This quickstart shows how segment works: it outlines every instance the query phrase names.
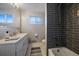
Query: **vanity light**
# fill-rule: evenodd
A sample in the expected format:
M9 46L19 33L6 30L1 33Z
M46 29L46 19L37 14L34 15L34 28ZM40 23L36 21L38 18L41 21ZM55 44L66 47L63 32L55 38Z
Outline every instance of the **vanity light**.
M14 7L19 8L20 6L20 4L16 3L10 3L10 5L12 5Z
M14 7L18 8L22 8L24 4L20 3L10 3L10 5L12 5Z

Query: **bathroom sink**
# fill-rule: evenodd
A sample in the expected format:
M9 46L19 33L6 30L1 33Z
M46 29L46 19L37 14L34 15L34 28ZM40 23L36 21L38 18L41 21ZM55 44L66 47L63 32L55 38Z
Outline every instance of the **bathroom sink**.
M7 41L15 40L19 39L19 37L15 38L11 37L13 38L5 39L5 41Z

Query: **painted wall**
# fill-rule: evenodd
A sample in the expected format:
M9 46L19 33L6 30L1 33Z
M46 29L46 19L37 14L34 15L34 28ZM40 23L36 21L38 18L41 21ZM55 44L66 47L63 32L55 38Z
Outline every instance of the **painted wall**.
M9 8L3 7L5 8L0 7L0 12L2 13L3 12L4 13L13 15L13 19L14 17L13 21L14 22L10 25L18 28L20 27L20 22L19 11L17 9L13 8Z
M22 15L21 22L21 32L25 33L29 33L29 34L32 40L33 39L34 41L34 39L39 40L44 38L45 36L45 13L34 12L32 11L28 11L24 10L26 11L22 10L21 11L22 13L21 17ZM12 14L14 16L14 20L12 26L19 29L20 31L20 16L19 18L20 15L18 10L14 8L9 8L11 9L7 8L4 7L5 8L1 7L0 8L0 12L3 12ZM39 16L41 18L42 22L42 24L33 25L29 23L29 19L30 21L29 16ZM35 38L34 34L38 34L38 38ZM0 25L1 25L1 24L0 23Z
M26 32L29 33L32 40L37 40L38 41L45 38L45 14L43 13L34 12L30 11L24 11L22 14L22 30L21 28L22 32ZM39 16L41 19L41 23L43 24L35 24L37 25L30 24L29 20L30 22L29 16ZM35 34L38 34L38 38L35 37Z
M12 24L3 24L0 23L0 27L1 25L0 30L0 39L5 38L5 35L7 29L9 31L9 33L13 32L11 33L16 32L17 29L18 33L20 29L20 25L19 14L18 10L14 9L16 8L11 8L1 7L0 5L0 13L3 13L13 15L13 19L14 17L13 22ZM8 26L7 28L5 25L9 25ZM3 25L5 26L3 27Z

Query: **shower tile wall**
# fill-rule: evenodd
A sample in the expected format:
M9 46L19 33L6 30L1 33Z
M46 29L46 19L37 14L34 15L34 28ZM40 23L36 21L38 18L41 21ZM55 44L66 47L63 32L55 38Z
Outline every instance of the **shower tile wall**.
M67 3L65 9L66 7L65 11L66 9L66 17L63 19L66 19L66 23L67 23L66 27L67 33L66 31L67 36L65 37L67 37L66 42L66 46L75 52L79 54L79 17L78 12L79 8L79 4L71 4L67 5Z
M61 4L61 9L60 7L61 11L59 11L58 7L57 9L57 5L59 5L60 4L49 3L48 5L47 3L47 22L48 20L47 27L47 46L48 48L52 48L57 47L57 43L60 47L61 46L65 45L63 46L67 45L65 46L67 47L75 52L79 54L79 4L73 4L69 3L65 4Z
M56 32L56 26L55 22L56 18L55 15L56 17L56 4L48 3L47 6L47 47L50 48L56 47L56 45L55 34Z
M67 4L62 4L61 7L61 11L58 11L57 6L59 4L53 4L49 3L51 4L47 4L47 22L48 20L47 27L47 44L48 48L52 48L57 47L57 43L60 47L61 46L65 45L63 46L67 45L65 46L67 47L75 52L79 54L79 4L69 4L71 3ZM59 16L60 15L62 16Z
M64 25L63 27L64 23L63 22L65 21L61 21L64 19L61 20L60 10L61 10L60 6L61 4L52 3L48 3L47 6L47 45L48 49L51 48L60 47L65 45L65 40L64 35L66 34L63 34L64 30ZM62 9L62 11L63 11L63 10ZM63 16L63 15L62 14L62 16Z

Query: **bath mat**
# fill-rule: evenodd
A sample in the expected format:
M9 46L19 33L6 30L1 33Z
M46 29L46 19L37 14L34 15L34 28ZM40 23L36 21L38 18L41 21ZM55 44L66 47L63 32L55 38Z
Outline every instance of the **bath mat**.
M35 47L31 48L31 56L42 56L41 50L40 47Z

